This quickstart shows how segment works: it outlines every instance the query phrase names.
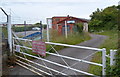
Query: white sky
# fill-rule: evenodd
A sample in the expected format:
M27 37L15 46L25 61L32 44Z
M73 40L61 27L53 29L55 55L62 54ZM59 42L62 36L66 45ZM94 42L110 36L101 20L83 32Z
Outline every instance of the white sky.
M102 9L108 6L117 5L120 0L0 0L0 7L4 8L7 12L7 13L11 13L10 12L11 9L12 19L12 23L23 23L26 19L27 23L35 23L40 21L40 20L44 22L42 23L46 23L46 18L50 18L54 16L66 16L68 15L77 17L81 18L85 18L90 19L89 15L93 12L98 8ZM0 20L4 21L5 17L1 15L4 15L2 14L0 14L1 16ZM0 12L1 13L1 10Z

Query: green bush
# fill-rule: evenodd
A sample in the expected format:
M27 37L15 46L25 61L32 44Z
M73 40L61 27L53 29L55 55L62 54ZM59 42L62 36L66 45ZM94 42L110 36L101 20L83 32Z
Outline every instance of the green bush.
M119 11L118 10L118 6L112 6L108 7L104 9L98 10L100 9L98 9L90 15L91 19L91 21L89 23L89 31L91 32L95 31L93 32L97 32L103 30L117 30L118 28L118 21L119 23L118 19L119 19L118 15Z

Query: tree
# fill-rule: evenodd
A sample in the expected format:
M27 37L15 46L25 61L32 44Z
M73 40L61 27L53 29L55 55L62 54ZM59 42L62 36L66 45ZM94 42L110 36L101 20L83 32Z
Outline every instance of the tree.
M98 31L103 30L108 30L117 29L118 25L117 22L118 24L118 18L117 20L118 16L118 6L112 6L108 7L102 10L103 9L99 10L97 7L97 10L90 15L91 19L90 23L89 21L89 26L90 30Z

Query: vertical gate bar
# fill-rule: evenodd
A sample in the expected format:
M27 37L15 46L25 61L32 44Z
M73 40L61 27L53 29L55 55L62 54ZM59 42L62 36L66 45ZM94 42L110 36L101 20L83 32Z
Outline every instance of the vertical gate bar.
M103 66L102 71L102 75L106 75L106 68L105 70L106 66L106 50L107 49L103 48L102 53L102 62Z

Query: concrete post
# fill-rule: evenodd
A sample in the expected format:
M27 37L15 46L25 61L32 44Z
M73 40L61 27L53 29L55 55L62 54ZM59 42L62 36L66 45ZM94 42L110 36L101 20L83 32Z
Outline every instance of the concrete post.
M41 38L42 41L43 37L42 39L43 36L42 27L42 21L40 21L40 26Z
M65 35L66 39L68 35L67 32L67 21L65 21Z
M49 43L49 29L48 18L47 19L47 40Z
M58 23L57 25L57 31L58 29Z
M83 26L83 31L88 32L88 23L84 23Z
M8 22L7 26L8 34L8 41L10 52L11 54L12 50L12 36L11 23L11 15L8 15Z
M106 68L105 70L106 66L106 50L107 49L103 48L102 53L102 62L103 66L102 71L102 75L106 75Z
M24 25L25 27L24 26L25 35L26 37L26 21L24 21Z
M110 50L110 66L115 65L115 55L117 50Z

